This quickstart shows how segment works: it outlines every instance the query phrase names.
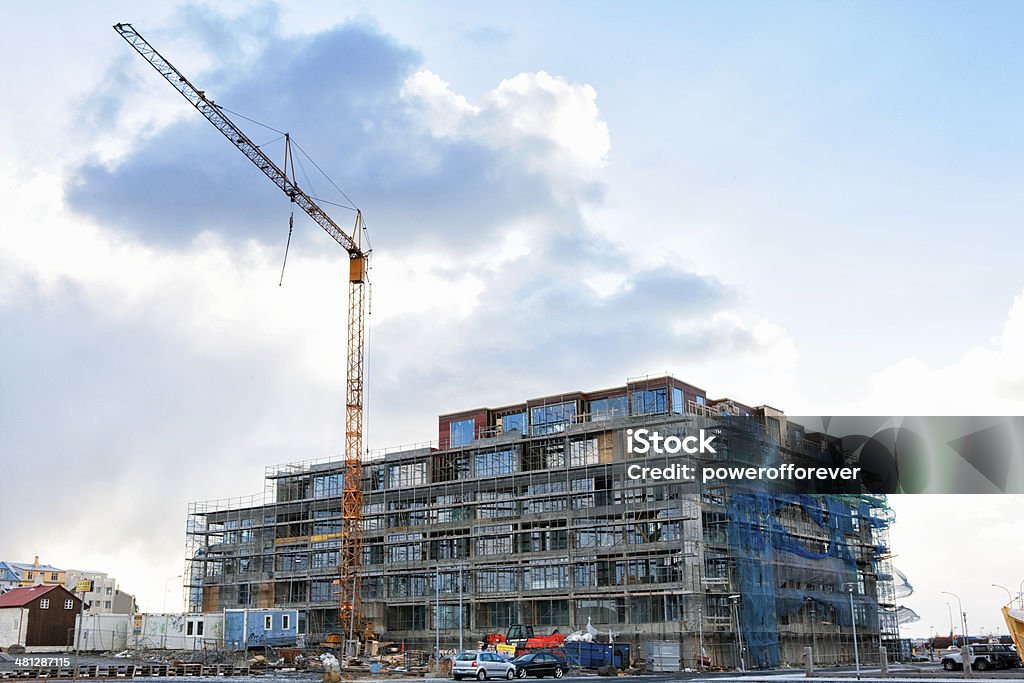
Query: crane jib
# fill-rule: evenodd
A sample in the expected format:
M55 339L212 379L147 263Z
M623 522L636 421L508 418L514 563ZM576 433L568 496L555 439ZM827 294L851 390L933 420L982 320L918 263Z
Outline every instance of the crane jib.
M296 184L288 179L286 174L258 147L248 137L217 105L206 97L205 93L197 88L138 33L130 24L120 23L113 26L120 35L233 144L305 212L355 259L366 256L355 240L355 232L360 228L358 217L352 237L339 227L321 207Z

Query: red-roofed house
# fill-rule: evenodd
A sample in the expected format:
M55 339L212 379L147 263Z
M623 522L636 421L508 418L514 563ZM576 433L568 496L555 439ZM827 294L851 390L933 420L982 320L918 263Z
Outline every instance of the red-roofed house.
M29 648L36 647L68 646L73 645L76 620L81 607L81 601L61 585L37 585L16 588L0 595L0 647L6 648L16 644Z

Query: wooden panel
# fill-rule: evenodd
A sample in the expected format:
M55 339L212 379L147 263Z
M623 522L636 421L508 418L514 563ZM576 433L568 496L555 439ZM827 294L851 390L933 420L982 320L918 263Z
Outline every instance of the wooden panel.
M221 611L220 586L208 586L203 588L203 612L210 612Z
M598 457L599 463L609 463L615 461L615 447L614 443L613 432L603 432L598 435Z

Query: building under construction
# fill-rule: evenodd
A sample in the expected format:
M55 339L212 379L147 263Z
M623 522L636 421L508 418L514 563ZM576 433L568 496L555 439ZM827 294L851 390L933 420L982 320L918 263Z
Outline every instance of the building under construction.
M746 464L813 462L823 446L822 435L808 434L778 410L708 397L703 390L669 376L631 381L614 389L549 396L495 409L479 409L440 416L437 443L369 456L365 463L361 581L363 615L380 638L432 650L437 635L444 650L457 646L461 627L466 647L515 623L533 624L539 632L572 632L593 625L601 635L640 648L649 640L679 641L684 666L694 666L701 645L714 666L760 668L800 663L803 647L813 647L819 664L853 662L855 621L861 661L877 660L880 644L895 653L898 629L887 533L892 516L884 497L858 494L778 492L748 484L631 478L627 468L638 461L649 467L717 460ZM248 606L297 608L300 630L315 639L339 627L339 555L345 463L339 459L268 467L265 492L252 498L192 503L188 518L186 588L191 610L211 611ZM626 430L644 428L679 437L703 429L716 435L717 453L687 455L629 453Z

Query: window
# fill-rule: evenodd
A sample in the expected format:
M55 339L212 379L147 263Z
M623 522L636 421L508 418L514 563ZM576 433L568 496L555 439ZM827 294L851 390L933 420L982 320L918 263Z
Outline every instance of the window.
M104 608L109 609L111 608L111 601L105 601L104 604Z
M289 630L290 626L290 615L285 613L282 617L282 630Z
M667 389L644 390L632 391L632 414L636 416L652 414L663 414L667 413L666 399L667 399Z
M532 427L531 434L536 435L550 434L563 432L568 424L572 423L576 416L576 403L571 401L547 406L536 407L531 409L531 421Z
M422 538L422 534L392 534L387 537L387 562L403 562L418 561L422 560L422 546L421 542Z
M499 452L478 453L474 456L476 476L492 476L504 474L512 474L516 469L516 460L514 451L510 450L497 451Z
M272 629L272 615L264 615L264 630L268 631Z
M682 390L678 388L672 388L672 414L682 415L685 411L684 402L684 398Z
M568 606L568 601L564 600L541 600L535 602L534 606L535 614L534 624L542 626L563 626L569 623Z
M338 590L331 580L314 580L311 584L311 601L316 603L331 602L335 600L338 594Z
M564 565L553 565L540 561L536 561L524 570L525 586L527 590L563 588L568 588L568 567Z
M73 609L74 605L74 601L71 599L66 599L64 605L64 609L67 610Z
M512 525L495 525L474 528L473 532L475 536L475 555L506 555L512 553Z
M598 464L598 440L595 438L589 439L572 441L570 444L570 466L576 467L581 466Z
M427 484L427 462L416 462L404 464L388 466L387 483L387 488L395 488Z
M527 430L527 415L525 411L504 416L500 418L501 422L501 431L504 433L517 432L525 434Z
M51 581L58 581L59 579L59 574L57 573L51 573L50 578ZM109 593L109 588L108 591Z
M27 574L27 579L31 580L33 577L33 573L32 571L28 571Z
M425 630L427 621L426 616L426 607L421 605L414 606L388 607L387 624L389 629L396 630Z
M196 636L203 636L204 632L204 622L200 620L196 625Z
M450 422L450 447L454 448L467 445L473 441L475 423L473 418L470 418L462 420Z
M49 607L49 599L43 598L45 599L41 599L39 605L40 609L48 609Z
M342 494L344 483L344 474L330 474L332 475L317 476L313 478L313 494L314 498L323 498L339 496Z
M112 589L111 587L107 587L105 593L106 591L106 595L111 595L112 593Z
M477 571L477 590L481 593L514 592L518 590L519 584L517 570L513 569L488 569Z
M628 400L626 396L620 396L591 401L588 406L588 411L590 414L590 420L594 422L607 420L619 417L624 417L628 415Z
M340 550L326 550L313 553L312 567L317 568L332 568L337 567L340 563Z
M194 636L194 622L190 620L186 624L186 636Z

